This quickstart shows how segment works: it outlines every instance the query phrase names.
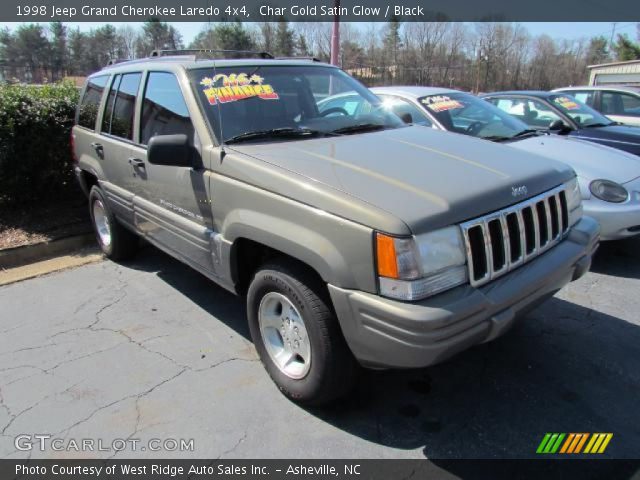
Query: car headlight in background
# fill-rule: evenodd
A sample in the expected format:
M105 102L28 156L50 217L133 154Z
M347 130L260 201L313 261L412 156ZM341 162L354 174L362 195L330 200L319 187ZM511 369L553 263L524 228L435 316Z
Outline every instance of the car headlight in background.
M570 227L574 225L579 221L583 214L582 203L582 197L579 186L577 177L575 177L567 182L565 190L567 201L567 206L569 217L569 225Z
M600 180L595 180L590 183L589 188L591 192L595 197L607 202L618 203L622 203L628 199L628 192L623 186L615 182L607 180L599 179Z
M458 226L453 226L413 237L393 237L380 233L376 233L376 254L380 291L382 295L392 298L409 301L422 299L467 282L466 258L462 236Z

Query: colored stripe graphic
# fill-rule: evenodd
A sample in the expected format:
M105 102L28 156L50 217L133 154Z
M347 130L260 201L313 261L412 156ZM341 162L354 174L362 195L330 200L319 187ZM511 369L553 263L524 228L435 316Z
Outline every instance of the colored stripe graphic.
M611 433L571 433L567 434L563 433L546 433L539 445L536 451L537 454L553 454L557 453L564 454L603 454L614 435Z

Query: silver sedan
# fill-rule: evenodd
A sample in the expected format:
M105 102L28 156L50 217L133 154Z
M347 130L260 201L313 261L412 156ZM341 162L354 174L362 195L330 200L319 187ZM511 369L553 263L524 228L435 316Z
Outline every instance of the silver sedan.
M378 87L371 90L382 99L384 104L407 122L487 139L544 156L570 165L576 172L578 176L585 214L594 218L601 224L601 240L615 240L640 234L640 158L620 150L580 140L543 134L530 130L528 126L474 95L449 89L425 87ZM343 99L348 102L348 94L342 94ZM335 104L336 96L330 103Z

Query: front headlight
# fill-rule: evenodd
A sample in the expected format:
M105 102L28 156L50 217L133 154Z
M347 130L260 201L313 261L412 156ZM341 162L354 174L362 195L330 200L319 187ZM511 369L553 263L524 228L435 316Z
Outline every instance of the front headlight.
M396 238L376 232L376 253L380 292L384 296L409 301L422 299L467 282L467 269L465 263L465 253L462 236L458 226L452 226L443 229L414 237Z
M569 216L569 227L573 226L579 221L583 214L582 205L582 198L577 177L575 177L565 184L565 191L567 202L567 208Z
M599 179L600 180L595 180L590 183L589 188L591 192L595 197L607 202L618 203L622 203L628 199L628 192L623 186L615 182L607 180Z

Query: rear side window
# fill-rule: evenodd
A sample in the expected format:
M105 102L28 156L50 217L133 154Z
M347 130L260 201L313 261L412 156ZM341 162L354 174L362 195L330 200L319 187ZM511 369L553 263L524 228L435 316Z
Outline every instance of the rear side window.
M150 72L146 85L142 109L140 142L146 145L153 136L161 135L184 134L192 141L194 130L185 101L176 78L174 74L166 72Z
M640 116L640 97L635 97L629 94L616 92L602 92L602 113L616 115Z
M100 102L108 79L108 75L101 76L90 78L87 84L79 109L78 124L81 126L94 130L98 114Z
M105 110L103 121L102 132L110 134L128 140L133 140L133 131L136 97L140 83L141 77L141 73L133 73L123 75L114 79Z

